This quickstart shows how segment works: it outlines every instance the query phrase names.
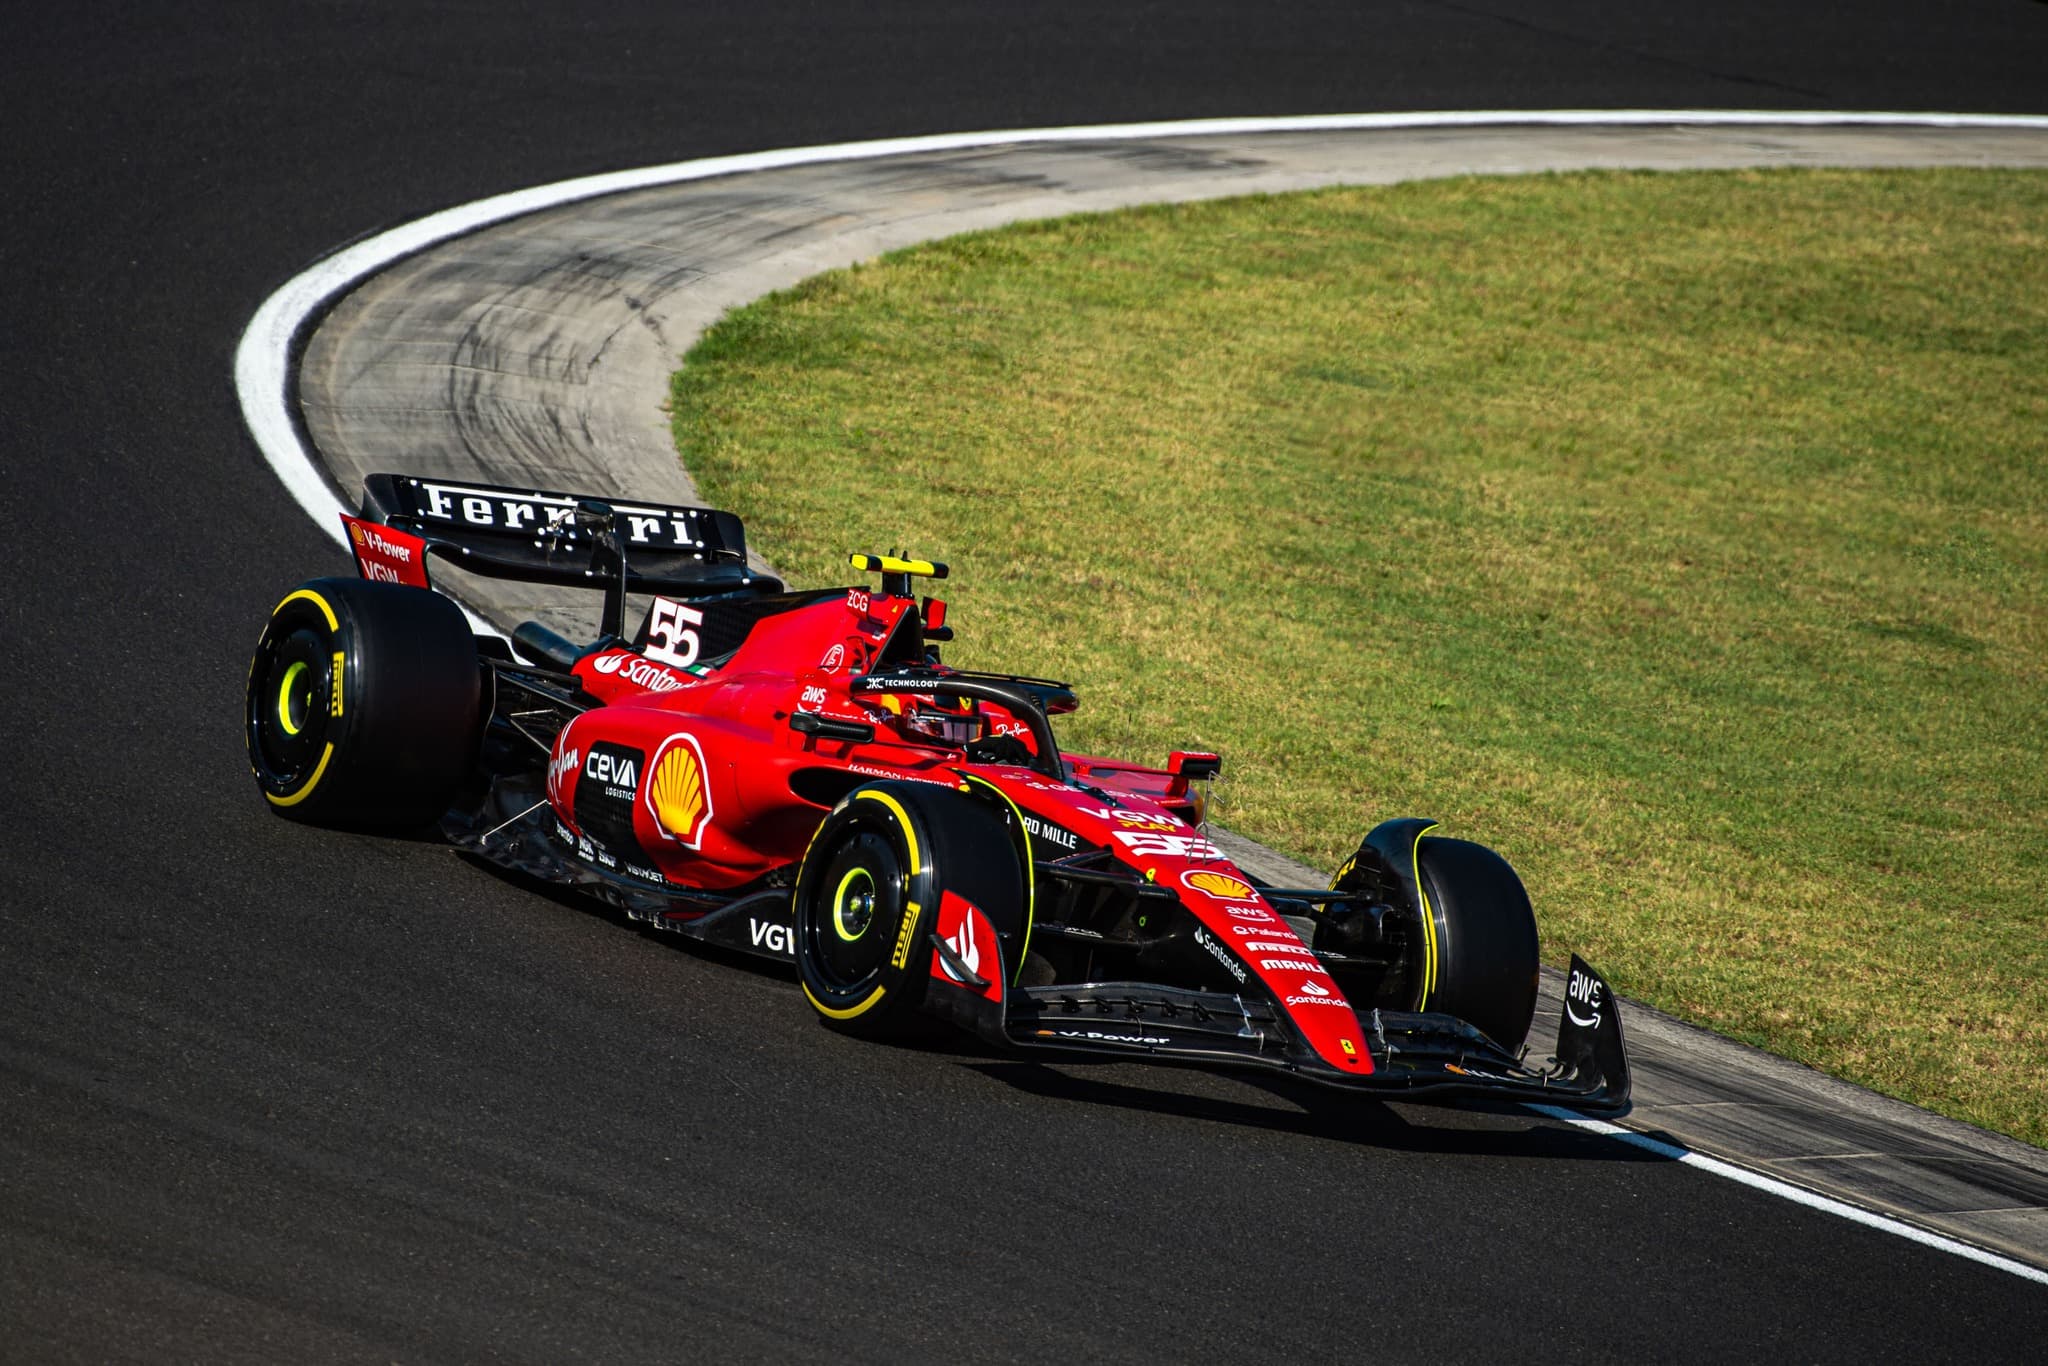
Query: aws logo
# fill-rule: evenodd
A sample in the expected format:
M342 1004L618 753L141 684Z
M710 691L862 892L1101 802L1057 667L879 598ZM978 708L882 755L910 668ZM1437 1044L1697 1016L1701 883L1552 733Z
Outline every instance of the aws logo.
M691 850L698 850L713 812L708 769L698 742L690 734L678 733L663 741L648 769L650 776L644 788L646 806L661 837Z

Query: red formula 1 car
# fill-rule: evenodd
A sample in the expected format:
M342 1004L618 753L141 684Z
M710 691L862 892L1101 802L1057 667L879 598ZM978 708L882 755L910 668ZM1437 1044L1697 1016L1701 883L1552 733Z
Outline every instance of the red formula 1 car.
M362 578L314 580L285 595L261 636L247 683L248 754L264 798L282 814L354 827L438 824L456 848L524 874L575 887L678 934L793 963L805 995L825 1021L858 1033L887 1033L936 1015L1002 1047L1269 1068L1387 1098L1499 1097L1615 1114L1628 1108L1629 1080L1618 1010L1605 982L1575 958L1553 1060L1523 1060L1537 988L1537 930L1523 886L1505 860L1479 845L1431 836L1430 820L1392 819L1374 827L1328 888L1273 888L1239 870L1203 832L1203 782L1221 767L1215 754L1175 752L1163 768L1062 753L1049 719L1077 706L1065 683L947 667L945 604L912 595L913 580L946 578L945 566L866 553L851 560L880 584L793 592L748 569L741 523L729 513L377 475L367 480L362 515L345 519ZM486 575L591 588L604 596L598 640L582 646L530 622L505 639L473 632L459 606L427 584L430 555ZM627 595L654 595L635 634L625 636Z

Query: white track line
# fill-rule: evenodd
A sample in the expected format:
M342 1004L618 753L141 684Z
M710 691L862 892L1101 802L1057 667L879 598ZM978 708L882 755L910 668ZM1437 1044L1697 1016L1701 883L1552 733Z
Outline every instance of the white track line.
M1557 1107L1531 1104L1525 1107L1546 1117L1620 1141L1673 1162L1693 1167L1810 1208L2048 1286L2048 1272L1885 1214L1878 1213L1609 1122L1585 1117Z
M1267 133L1503 127L1694 126L2013 128L2048 130L2048 116L1929 113L1670 110L1473 111L1216 119L948 134L795 148L701 159L580 178L508 193L444 210L361 241L312 265L264 301L237 346L233 376L246 423L275 474L318 526L346 548L339 516L348 510L305 444L291 410L291 373L303 334L328 305L372 274L433 245L522 215L604 195L744 172L909 154L1045 142L1132 140ZM1537 1112L1801 1204L2046 1285L2048 1273L1962 1242L1626 1129L1544 1106L1531 1106ZM496 630L463 605L474 627L497 634Z
M1492 111L1216 119L937 135L787 149L702 159L580 178L503 194L442 211L366 239L315 264L268 298L253 317L236 350L235 383L249 429L281 481L318 525L342 545L341 501L301 441L290 407L290 370L302 331L327 305L368 276L432 245L509 219L582 199L736 173L830 162L1027 143L1156 139L1260 133L1536 126L1903 126L1965 129L2024 128L2048 130L2048 116L1923 113L1597 110L1593 111Z

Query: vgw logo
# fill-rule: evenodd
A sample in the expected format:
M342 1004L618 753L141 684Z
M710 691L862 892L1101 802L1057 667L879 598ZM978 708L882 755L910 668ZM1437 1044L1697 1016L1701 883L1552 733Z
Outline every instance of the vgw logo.
M755 948L765 947L771 952L794 957L793 929L787 926L750 918L749 923L751 942Z

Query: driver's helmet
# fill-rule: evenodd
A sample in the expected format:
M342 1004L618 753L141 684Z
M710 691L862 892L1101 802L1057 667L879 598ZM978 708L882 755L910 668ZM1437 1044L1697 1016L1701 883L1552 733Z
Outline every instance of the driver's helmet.
M975 708L973 698L941 698L928 701L919 698L914 704L906 705L901 716L902 731L906 734L949 746L964 746L982 739L988 732L987 718Z

